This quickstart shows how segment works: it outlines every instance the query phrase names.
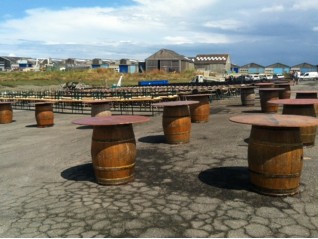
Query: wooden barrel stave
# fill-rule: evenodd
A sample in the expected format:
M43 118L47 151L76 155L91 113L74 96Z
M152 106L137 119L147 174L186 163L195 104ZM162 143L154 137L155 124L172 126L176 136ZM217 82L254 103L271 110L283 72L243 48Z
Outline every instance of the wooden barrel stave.
M132 125L130 124L123 124L125 125L107 126L98 126L94 127L93 132L91 149L91 153L94 170L97 181L99 184L108 185L115 185L124 184L134 180L134 172L136 153L136 143Z
M173 107L164 107L163 118L162 124L163 124L164 135L165 135L167 143L173 144L177 144L188 143L190 140L191 124L191 120L189 108L186 104L185 106Z
M273 128L258 126L252 126L248 149L248 165L250 173L250 180L255 190L263 194L270 195L279 196L296 194L299 191L300 179L303 163L303 148L300 136L300 132L299 128L287 128L281 127Z
M54 125L54 119L53 106L49 104L47 105L36 105L35 112L35 116L37 124L37 126L41 128L46 127L50 127Z

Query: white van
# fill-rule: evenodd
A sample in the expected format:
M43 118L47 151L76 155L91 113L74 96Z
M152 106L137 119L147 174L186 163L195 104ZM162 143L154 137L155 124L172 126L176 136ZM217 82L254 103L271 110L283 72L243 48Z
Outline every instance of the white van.
M317 80L318 78L318 72L307 72L299 76L299 79L302 80Z

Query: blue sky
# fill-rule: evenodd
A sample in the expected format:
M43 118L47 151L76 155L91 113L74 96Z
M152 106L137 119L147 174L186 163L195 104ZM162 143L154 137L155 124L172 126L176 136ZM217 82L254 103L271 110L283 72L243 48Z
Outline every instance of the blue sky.
M30 0L26 1L16 0L6 0L1 2L0 13L0 56L20 56L38 58L73 58L90 59L94 58L111 59L129 58L139 60L143 60L162 48L173 50L182 55L189 56L195 56L199 54L220 54L227 53L231 55L231 59L234 64L243 65L253 62L265 66L279 62L291 66L306 62L318 66L318 0L245 0L235 1L213 0L162 0L158 1L148 0L54 0Z

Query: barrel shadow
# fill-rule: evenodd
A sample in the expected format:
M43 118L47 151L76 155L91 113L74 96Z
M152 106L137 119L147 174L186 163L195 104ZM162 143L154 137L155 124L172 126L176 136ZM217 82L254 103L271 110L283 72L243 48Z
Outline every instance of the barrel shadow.
M87 129L93 129L93 126L78 126L76 129L84 130Z
M61 172L61 176L65 179L73 181L81 181L96 182L92 163L88 163L86 164L78 165L64 170L64 171Z
M262 113L262 111L260 110L246 110L242 111L242 113Z
M37 124L30 124L32 125L27 125L24 127L31 128L37 128Z
M202 172L198 175L198 178L204 183L211 186L224 189L235 190L239 190L252 191L252 189L251 185L249 181L249 175L248 168L246 167L221 167L217 168L214 168L206 170Z
M154 135L152 136L148 136L142 137L138 139L139 142L148 143L155 144L162 143L166 143L166 140L164 135Z

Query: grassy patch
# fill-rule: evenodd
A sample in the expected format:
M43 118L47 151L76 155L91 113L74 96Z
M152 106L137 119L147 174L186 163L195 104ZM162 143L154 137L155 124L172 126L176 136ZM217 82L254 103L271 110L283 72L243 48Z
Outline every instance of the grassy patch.
M117 82L121 75L122 74L109 69L89 69L91 70L79 71L63 71L41 72L0 72L0 86L9 87L15 87L29 85L41 86L60 85L66 82L81 82L93 86L101 86L110 87ZM189 82L197 72L193 71L189 71L181 73L169 73L159 70L142 73L131 73L123 74L122 85L129 86L134 85L138 85L138 81L143 80L168 80L172 83L181 82Z

